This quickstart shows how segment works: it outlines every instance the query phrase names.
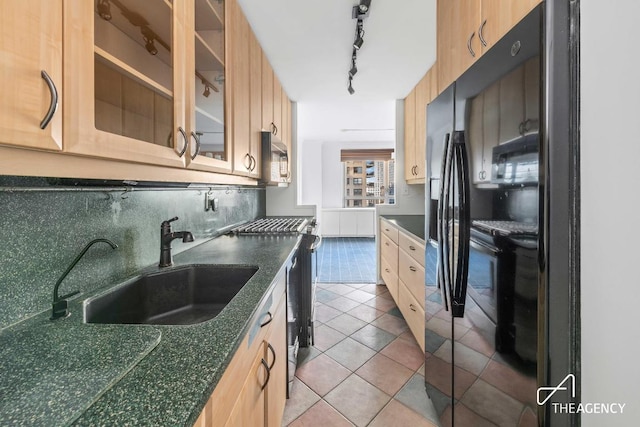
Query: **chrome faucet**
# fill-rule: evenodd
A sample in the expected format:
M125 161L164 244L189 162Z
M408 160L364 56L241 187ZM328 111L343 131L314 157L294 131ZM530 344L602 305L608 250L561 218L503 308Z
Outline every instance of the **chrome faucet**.
M79 293L81 291L75 291L60 297L58 293L60 285L69 273L81 259L91 246L96 243L103 242L109 244L113 250L119 246L107 239L95 239L88 243L75 259L72 262L58 280L54 286L53 295L52 312L50 320L54 320L69 316L68 305L67 299Z
M170 223L179 219L177 216L161 223L161 246L159 267L167 267L173 264L171 252L171 243L174 239L181 238L183 242L193 242L194 240L192 233L188 231L172 232Z

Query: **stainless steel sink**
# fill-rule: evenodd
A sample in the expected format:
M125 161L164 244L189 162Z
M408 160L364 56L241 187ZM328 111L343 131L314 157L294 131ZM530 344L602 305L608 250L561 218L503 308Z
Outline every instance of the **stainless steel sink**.
M259 269L255 266L221 265L189 265L142 276L115 288L105 293L87 300L84 304L84 318L86 323L131 324L182 325L196 324L216 317Z

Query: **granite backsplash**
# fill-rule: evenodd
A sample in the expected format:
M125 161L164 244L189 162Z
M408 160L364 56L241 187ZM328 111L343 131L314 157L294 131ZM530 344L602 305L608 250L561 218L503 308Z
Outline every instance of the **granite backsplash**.
M222 186L192 186L186 188L168 185L142 187L139 183L132 185L85 181L81 183L40 178L0 177L0 209L3 227L3 243L0 247L0 330L43 311L50 310L54 285L62 273L87 243L95 238L108 238L120 247L114 251L104 243L93 246L62 283L60 289L61 296L77 289L81 291L79 298L104 286L118 283L146 267L158 262L160 249L160 223L175 216L180 218L171 224L174 231L190 230L196 240L192 243L183 243L177 239L172 245L174 255L218 235L229 226L251 220L265 215L265 188ZM208 192L210 198L217 198L217 211L205 211L205 196Z

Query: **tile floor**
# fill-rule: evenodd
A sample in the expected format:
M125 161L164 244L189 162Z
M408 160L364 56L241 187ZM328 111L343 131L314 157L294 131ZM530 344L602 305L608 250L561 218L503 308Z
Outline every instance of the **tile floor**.
M376 280L376 259L375 238L324 238L322 244L318 250L318 281L321 283L374 283Z
M298 427L303 426L370 426L380 427L399 426L432 427L437 425L437 414L426 394L424 384L424 356L414 339L392 298L384 285L364 284L318 284L317 294L315 345L301 350L291 398L287 402L282 426Z

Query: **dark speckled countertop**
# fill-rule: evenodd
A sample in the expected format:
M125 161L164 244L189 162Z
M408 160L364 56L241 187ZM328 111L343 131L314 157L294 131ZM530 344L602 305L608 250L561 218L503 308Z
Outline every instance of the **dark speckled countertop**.
M387 220L393 224L412 234L417 238L425 241L425 215L381 215L381 217Z
M297 245L298 236L228 236L224 235L208 241L173 257L176 266L190 264L221 264L254 265L259 267L257 272L217 317L199 324L183 326L109 325L87 325L82 323L82 301L91 295L84 295L70 303L71 317L56 322L56 335L62 344L91 336L94 354L87 368L117 364L113 371L104 377L89 399L66 399L61 403L63 411L67 407L67 417L48 419L48 425L108 426L117 425L168 425L191 426L197 418L249 328L260 304ZM49 325L48 311L2 332L8 339L20 329L21 333L30 328L42 328ZM0 414L0 424L29 425L29 420L18 414ZM54 358L46 363L52 368L68 369L68 363ZM67 387L62 393L73 393L74 389ZM120 355L124 359L113 362L113 357ZM155 266L143 272L158 271ZM20 405L20 400L16 396L15 405ZM43 332L35 329L35 336ZM32 371L31 376L38 375Z

